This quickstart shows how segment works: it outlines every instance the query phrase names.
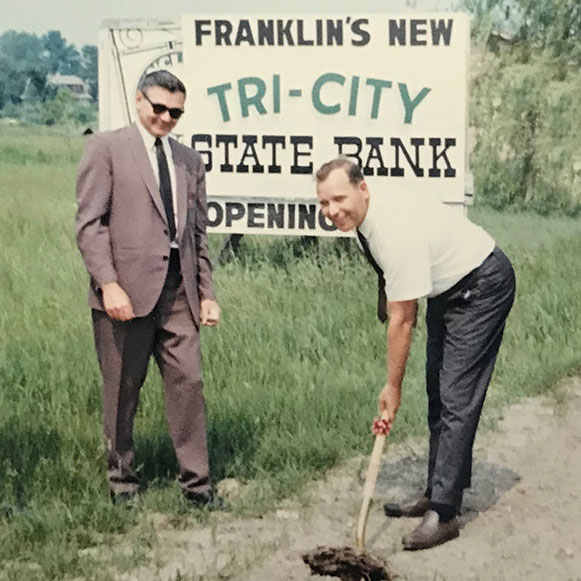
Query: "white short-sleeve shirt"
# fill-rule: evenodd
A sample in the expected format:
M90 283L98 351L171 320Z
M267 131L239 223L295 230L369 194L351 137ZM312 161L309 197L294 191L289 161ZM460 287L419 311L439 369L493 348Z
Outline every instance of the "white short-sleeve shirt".
M485 230L474 224L459 211L438 201L412 195L388 194L371 194L367 213L359 229L368 241L371 253L384 272L387 301L399 301L436 296L446 291L467 274L482 263L495 247L495 241Z

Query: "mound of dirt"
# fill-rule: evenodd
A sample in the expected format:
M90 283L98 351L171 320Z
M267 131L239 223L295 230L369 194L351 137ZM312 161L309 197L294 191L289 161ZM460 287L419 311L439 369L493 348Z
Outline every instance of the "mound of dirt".
M337 548L321 546L313 551L302 556L304 562L310 567L312 571L320 576L324 575L339 578L343 581L360 581L364 579L370 581L392 581L393 577L388 571L386 562L381 559L377 559L364 552L359 552L348 546Z

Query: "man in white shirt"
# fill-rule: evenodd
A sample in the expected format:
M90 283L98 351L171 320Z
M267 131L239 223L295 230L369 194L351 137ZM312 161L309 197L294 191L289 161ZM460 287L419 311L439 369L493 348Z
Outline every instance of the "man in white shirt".
M167 420L179 467L179 482L184 496L196 505L215 506L215 497L210 484L200 353L200 325L215 326L220 320L220 310L215 298L206 232L207 223L205 169L199 154L168 136L184 111L186 91L180 80L168 71L153 71L140 79L136 96L137 123L115 131L100 133L91 138L79 165L77 185L78 210L76 220L77 242L90 278L89 299L92 315L95 343L103 380L104 431L107 449L107 475L111 498L116 501L132 499L139 490L139 481L134 466L133 423L150 356L154 356L163 378Z
M364 253L378 274L378 316L385 321L386 301L389 320L387 331L387 381L379 395L379 409L387 414L389 425L393 423L400 405L402 384L416 319L418 298L427 297L427 344L426 379L429 408L430 444L426 493L408 505L385 504L386 515L424 517L418 527L403 539L404 549L412 550L429 548L457 537L459 533L458 512L460 508L464 489L470 486L473 443L482 407L501 341L506 319L514 302L515 278L511 263L485 231L441 202L386 195L371 195L359 167L348 159L340 158L324 164L317 173L317 196L323 213L341 231L355 230Z

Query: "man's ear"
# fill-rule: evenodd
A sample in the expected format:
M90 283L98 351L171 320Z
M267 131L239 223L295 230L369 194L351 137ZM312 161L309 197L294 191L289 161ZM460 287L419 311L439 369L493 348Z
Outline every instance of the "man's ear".
M359 186L360 191L365 195L363 196L368 197L369 195L369 190L367 184L365 180L362 180L359 185Z

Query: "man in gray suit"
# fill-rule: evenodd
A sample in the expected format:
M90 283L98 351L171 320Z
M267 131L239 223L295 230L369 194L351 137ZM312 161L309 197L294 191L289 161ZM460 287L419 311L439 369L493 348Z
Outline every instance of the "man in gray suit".
M90 277L89 302L92 312L95 344L103 380L104 398L104 430L107 448L107 475L112 500L130 499L138 492L139 484L134 468L133 423L141 387L145 379L150 355L154 356L163 378L167 420L180 471L179 482L184 496L195 504L213 506L215 498L210 484L200 354L199 325L214 326L220 321L220 310L214 293L206 232L207 215L204 165L199 155L168 136L184 111L186 91L182 81L167 71L155 71L140 79L136 97L137 123L118 130L95 135L88 143L78 169L76 232L78 245Z

